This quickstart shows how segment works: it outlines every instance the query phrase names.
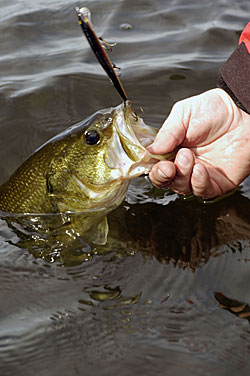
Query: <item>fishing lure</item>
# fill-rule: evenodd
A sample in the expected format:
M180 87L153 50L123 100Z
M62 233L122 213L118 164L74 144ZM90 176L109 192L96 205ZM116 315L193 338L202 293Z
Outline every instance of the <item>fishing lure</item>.
M111 62L108 56L101 43L102 39L101 37L101 42L97 35L94 29L90 19L90 12L88 8L85 7L81 8L76 8L76 10L81 28L87 39L93 51L99 62L108 76L111 80L114 86L125 103L128 99L127 95L114 69L115 65ZM105 44L108 44L105 40Z

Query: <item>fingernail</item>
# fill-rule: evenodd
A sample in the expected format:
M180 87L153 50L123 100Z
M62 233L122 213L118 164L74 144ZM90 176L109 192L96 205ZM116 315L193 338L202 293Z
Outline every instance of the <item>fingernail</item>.
M195 165L193 169L193 174L197 177L199 178L202 177L202 171L201 173L200 169L198 165Z
M189 164L190 161L189 160L184 153L180 153L178 156L178 162L183 166L187 166L185 165Z
M150 145L145 148L150 152L153 152L153 147L154 143L151 143Z

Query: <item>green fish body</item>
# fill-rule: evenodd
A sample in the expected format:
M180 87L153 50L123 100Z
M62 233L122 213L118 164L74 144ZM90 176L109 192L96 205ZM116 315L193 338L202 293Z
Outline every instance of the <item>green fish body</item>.
M106 217L108 213L119 205L125 197L129 182L132 178L149 172L155 162L163 156L151 156L146 147L153 142L157 130L144 124L143 120L135 114L129 101L116 107L99 111L85 120L61 133L47 142L31 155L0 188L0 210L5 213L25 217L32 216L36 218L41 217L51 218L47 227L47 232L54 233L57 238L62 231L72 237L85 234L94 234L90 239L98 244L105 244L107 238L108 226Z

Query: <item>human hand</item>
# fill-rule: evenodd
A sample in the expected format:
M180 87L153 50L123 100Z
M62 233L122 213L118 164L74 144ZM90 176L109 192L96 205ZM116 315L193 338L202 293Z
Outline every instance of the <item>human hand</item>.
M149 176L154 185L163 188L167 187L180 194L192 194L207 199L217 197L236 188L250 173L250 115L238 108L229 95L223 89L212 89L200 95L189 98L179 102L174 105L170 114L163 124L149 150L153 154L163 154L173 151L176 146L180 147L174 162L168 161L161 161L154 165Z

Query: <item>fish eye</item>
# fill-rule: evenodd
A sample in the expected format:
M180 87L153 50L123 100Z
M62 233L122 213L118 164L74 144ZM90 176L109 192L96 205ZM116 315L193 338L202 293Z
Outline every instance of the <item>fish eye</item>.
M94 145L98 143L100 139L100 135L99 134L96 130L92 129L88 130L87 130L85 134L86 143L90 145Z

